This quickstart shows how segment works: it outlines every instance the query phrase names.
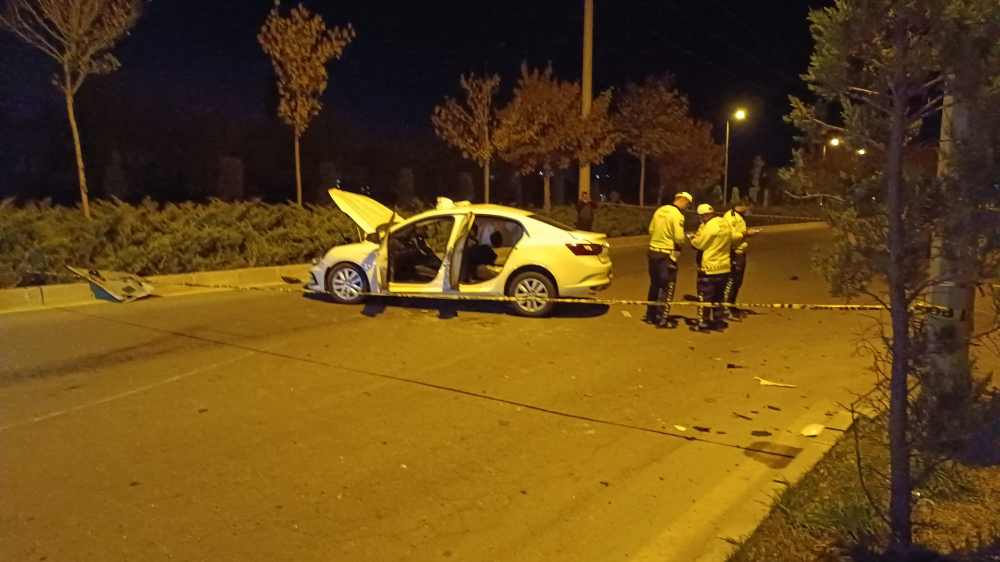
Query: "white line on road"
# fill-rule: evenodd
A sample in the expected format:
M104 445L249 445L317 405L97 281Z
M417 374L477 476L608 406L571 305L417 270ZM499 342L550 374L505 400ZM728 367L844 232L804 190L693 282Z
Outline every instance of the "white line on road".
M160 381L142 386L114 395L66 409L0 426L0 432L17 427L39 422L79 411L134 395L214 369L245 359L257 353L256 351L251 351L240 356L197 368Z

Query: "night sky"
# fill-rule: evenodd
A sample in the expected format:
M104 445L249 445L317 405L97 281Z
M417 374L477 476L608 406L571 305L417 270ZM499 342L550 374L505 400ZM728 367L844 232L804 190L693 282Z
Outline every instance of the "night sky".
M580 78L583 0L512 0L493 2L442 0L395 2L373 0L307 1L306 6L321 13L329 26L353 23L358 37L331 66L331 81L324 102L368 134L396 141L425 141L432 132L429 114L445 95L459 95L458 76L462 73L498 72L505 92L513 86L521 59L539 67L550 60L560 78ZM806 21L807 9L824 3L781 0L699 0L695 2L643 0L596 0L594 77L596 89L620 86L652 74L673 73L681 90L690 96L696 116L713 122L720 142L724 136L725 116L738 106L749 108L751 118L733 129L734 174L741 179L754 154L763 154L770 164L788 161L794 131L780 120L788 111L787 95L806 91L798 75L805 72L812 47ZM83 88L103 88L144 108L137 118L155 120L193 108L224 118L252 122L274 120L274 75L256 40L256 33L273 3L269 0L153 0L133 33L117 50L123 68L109 76L90 78ZM61 109L59 97L48 82L53 67L50 61L4 32L0 38L0 115L23 117ZM8 128L0 133L0 145L18 142L19 131Z

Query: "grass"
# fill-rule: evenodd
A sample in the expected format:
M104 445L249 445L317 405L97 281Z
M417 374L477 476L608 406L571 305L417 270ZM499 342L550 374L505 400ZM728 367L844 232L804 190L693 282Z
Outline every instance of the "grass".
M873 507L859 481L855 450L855 434L849 433L800 481L777 495L770 513L756 531L739 544L729 562L800 562L858 560L877 560L871 553L885 547L888 529L880 514L887 503L887 492L880 475L888 473L888 455L885 445L885 427L881 421L863 419L850 432L856 432L869 491L879 508ZM1000 561L1000 481L1000 466L974 467L951 462L942 466L932 479L919 489L914 509L914 540L922 548L920 560Z

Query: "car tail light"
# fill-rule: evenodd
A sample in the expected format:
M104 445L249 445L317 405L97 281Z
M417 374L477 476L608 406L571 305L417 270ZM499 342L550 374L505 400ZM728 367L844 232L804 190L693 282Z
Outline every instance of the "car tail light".
M597 244L567 244L567 246L576 256L596 256L600 255L604 247L603 245Z

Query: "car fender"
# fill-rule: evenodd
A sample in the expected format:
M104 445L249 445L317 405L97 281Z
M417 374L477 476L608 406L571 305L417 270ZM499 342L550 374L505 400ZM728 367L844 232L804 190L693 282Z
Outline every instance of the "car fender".
M326 267L324 271L328 272L330 268L342 263L350 263L362 269L368 279L370 290L374 292L378 290L376 276L375 260L379 245L368 241L364 242L335 246L328 250L322 259ZM325 287L325 275L323 282Z

